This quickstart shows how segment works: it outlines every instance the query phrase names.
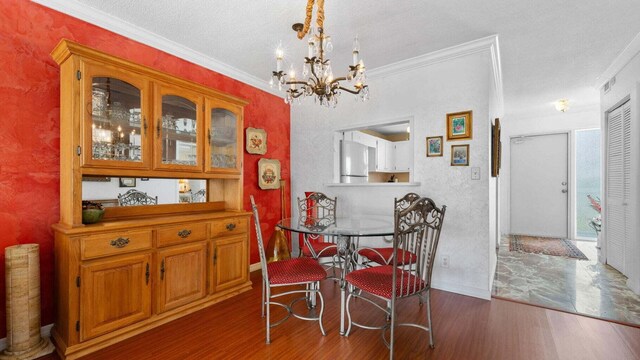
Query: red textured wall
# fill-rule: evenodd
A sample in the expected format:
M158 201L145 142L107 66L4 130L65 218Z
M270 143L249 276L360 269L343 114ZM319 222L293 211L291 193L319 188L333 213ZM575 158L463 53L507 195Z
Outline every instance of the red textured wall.
M250 102L245 109L245 127L264 128L268 134L268 152L264 157L279 159L282 165L282 177L288 180L290 172L290 109L280 98L158 50L63 14L24 0L0 0L0 142L0 310L0 338L5 337L5 316L4 247L22 243L40 243L42 298L42 325L53 323L53 238L51 226L59 220L59 69L49 54L61 38L67 38L89 46L246 99ZM254 195L261 209L271 208L271 212L261 211L264 235L268 239L280 214L279 208L280 200L279 192L260 190L257 185L257 162L261 156L244 154L244 182L245 208L249 209L249 195ZM252 231L251 264L259 261Z

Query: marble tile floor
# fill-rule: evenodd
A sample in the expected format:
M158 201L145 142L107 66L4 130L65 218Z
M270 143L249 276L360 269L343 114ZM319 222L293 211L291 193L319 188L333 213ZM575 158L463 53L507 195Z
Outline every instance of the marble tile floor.
M586 241L575 241L574 243L590 260L584 260L539 254L534 254L509 251L509 236L502 238L498 252L497 266L492 295L555 309L633 324L640 325L640 296L632 292L626 285L626 277L612 267L597 262L596 242Z

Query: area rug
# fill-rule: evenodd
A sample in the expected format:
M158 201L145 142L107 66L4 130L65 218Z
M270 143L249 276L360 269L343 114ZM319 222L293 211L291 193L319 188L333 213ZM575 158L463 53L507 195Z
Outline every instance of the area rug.
M572 242L566 239L556 238L548 238L532 236L518 235L512 235L509 244L509 250L527 253L542 254L554 256L560 256L573 258L581 260L589 260Z

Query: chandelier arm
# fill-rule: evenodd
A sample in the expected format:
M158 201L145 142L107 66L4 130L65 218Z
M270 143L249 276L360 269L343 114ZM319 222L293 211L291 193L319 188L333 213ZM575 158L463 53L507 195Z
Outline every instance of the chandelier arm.
M346 77L340 77L336 78L329 83L332 85L341 81L346 80L347 80Z
M296 84L297 85L306 85L309 83L302 81L286 81L285 84L288 85Z
M297 92L293 93L289 91L290 95L291 93L292 98L298 98L304 94L304 92Z
M315 69L314 63L310 63L310 69L311 73L315 79L316 84L320 82L320 79L318 75L316 74Z
M357 91L355 91L345 88L341 86L336 87L339 89L350 93L356 95L360 93L364 87L359 87Z

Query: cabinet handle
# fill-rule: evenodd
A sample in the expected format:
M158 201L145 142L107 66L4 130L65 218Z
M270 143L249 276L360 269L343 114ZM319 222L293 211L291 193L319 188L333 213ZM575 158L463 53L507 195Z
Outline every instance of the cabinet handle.
M129 244L129 238L126 238L120 237L114 240L111 240L110 244L112 247L119 248L123 248Z
M185 238L186 238L191 235L191 230L185 229L183 229L177 233L178 235L179 236L184 239Z
M165 261L163 258L161 262L160 273L160 279L162 280L164 279L165 267Z
M143 117L143 123L144 135L146 138L147 134L148 125L147 121L146 117L147 116Z
M214 251L213 262L214 265L216 265L217 259L217 247Z
M148 262L146 265L146 270L145 274L146 282L147 286L149 284L150 272L150 267Z
M208 139L209 143L211 143L211 139L212 137L211 133L211 129L208 129Z
M161 120L160 117L157 121L156 128L157 138L160 138L161 130Z
M236 227L236 224L234 223L230 223L226 225L226 229L229 231L233 231Z

